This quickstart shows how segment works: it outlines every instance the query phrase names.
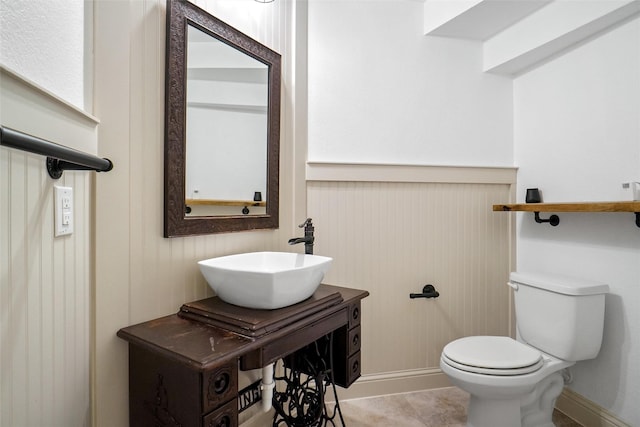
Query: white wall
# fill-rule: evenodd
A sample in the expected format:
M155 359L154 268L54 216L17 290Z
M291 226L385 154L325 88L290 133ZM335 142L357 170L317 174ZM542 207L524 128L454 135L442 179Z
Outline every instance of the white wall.
M480 165L519 165L519 201L524 199L524 188L538 186L548 201L617 200L624 195L620 185L623 181L640 180L640 81L638 19L587 41L512 80L481 74L481 46L473 42L421 36L421 2L402 1L310 1L309 6L309 86L308 159L313 162L351 162ZM562 214L559 228L535 224L529 215L517 214L518 268L582 275L609 283L613 291L607 300L607 316L602 353L596 360L577 364L572 389L635 426L640 420L631 402L638 401L638 368L631 362L638 359L640 268L640 230L635 226L633 214Z
M89 60L85 61L85 41L91 42L91 30L87 31L88 36L85 40L85 13L89 14L86 25L90 25L91 3L80 0L34 0L24 1L0 0L0 63L12 69L69 102L81 108L86 105L90 108L90 103L85 101L85 96L90 96L90 79L84 64L90 64ZM89 88L85 94L85 83Z
M635 19L590 40L580 46L516 79L514 85L515 157L519 170L518 200L523 202L525 189L529 187L541 187L545 201L595 201L620 200L623 195L620 183L631 180L640 181L640 18ZM574 369L575 379L571 389L604 407L631 425L640 425L640 413L636 407L640 397L640 372L637 363L640 358L640 230L635 224L634 214L626 213L560 214L561 224L555 228L534 223L530 214L518 214L517 263L520 270L539 270L584 277L608 283L612 289L606 303L605 336L600 354L595 360L578 363Z
M259 190L266 198L267 156L267 133L268 125L266 112L243 111L201 107L187 107L187 120L186 189L187 198L227 200L253 200L254 192ZM240 214L242 207L236 207L236 214Z
M512 166L512 79L482 73L482 52L477 42L423 36L423 3L409 0L357 1L327 1L309 2L309 129L308 156L310 161L391 163L410 164Z
M491 212L491 204L509 200L511 181L479 183L489 168L440 167L444 165L509 167L513 164L512 79L482 73L482 49L478 42L423 36L423 2L400 0L362 1L309 1L308 36L308 142L307 190L308 212L316 224L317 248L336 259L327 279L331 283L370 290L371 295L363 302L363 377L343 395L351 397L393 393L449 385L438 367L439 355L445 343L460 336L478 334L508 334L511 325L509 295L504 283L512 266L509 216ZM420 291L425 283L433 283L442 294L437 300L411 300L407 294ZM401 355L377 336L400 336ZM515 171L495 167L502 173L515 176ZM489 263L479 259L485 254L491 254ZM346 163L370 163L366 165L350 165Z

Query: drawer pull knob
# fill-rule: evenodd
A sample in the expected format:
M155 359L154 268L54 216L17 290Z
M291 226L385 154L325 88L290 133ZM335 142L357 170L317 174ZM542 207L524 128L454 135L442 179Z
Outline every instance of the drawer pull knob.
M215 424L210 424L211 427L231 427L231 420L229 416L225 415L214 425Z
M214 390L216 394L220 394L224 393L227 389L229 384L229 376L226 372L222 374L217 376L214 380Z

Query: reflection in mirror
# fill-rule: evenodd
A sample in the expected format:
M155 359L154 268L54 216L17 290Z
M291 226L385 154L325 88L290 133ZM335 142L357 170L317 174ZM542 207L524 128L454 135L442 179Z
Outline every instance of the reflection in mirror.
M188 28L187 71L186 185L186 205L192 209L186 214L194 216L248 214L265 214L266 210L261 195L266 194L268 77L267 65L239 51L189 24Z
M165 109L165 237L169 237L278 227L279 120L280 114L280 55L185 0L167 0L166 102Z

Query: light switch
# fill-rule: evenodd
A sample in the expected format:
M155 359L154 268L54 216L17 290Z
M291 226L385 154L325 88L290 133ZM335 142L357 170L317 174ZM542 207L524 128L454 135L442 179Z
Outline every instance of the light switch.
M54 219L55 223L54 230L55 237L71 234L73 233L73 189L70 187L54 186L54 195L55 199L54 206Z

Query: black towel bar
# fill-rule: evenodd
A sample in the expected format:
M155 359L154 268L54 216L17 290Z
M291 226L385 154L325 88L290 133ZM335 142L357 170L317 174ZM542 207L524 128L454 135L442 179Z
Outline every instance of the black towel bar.
M0 125L0 145L42 155L47 156L46 166L50 176L55 179L60 179L64 170L93 170L99 172L106 172L113 169L113 164L108 158L102 158L70 148L30 135Z
M439 297L439 292L437 291L436 290L434 286L430 284L428 284L423 287L422 292L423 293L410 293L410 295L409 295L411 299L418 298L435 298Z

